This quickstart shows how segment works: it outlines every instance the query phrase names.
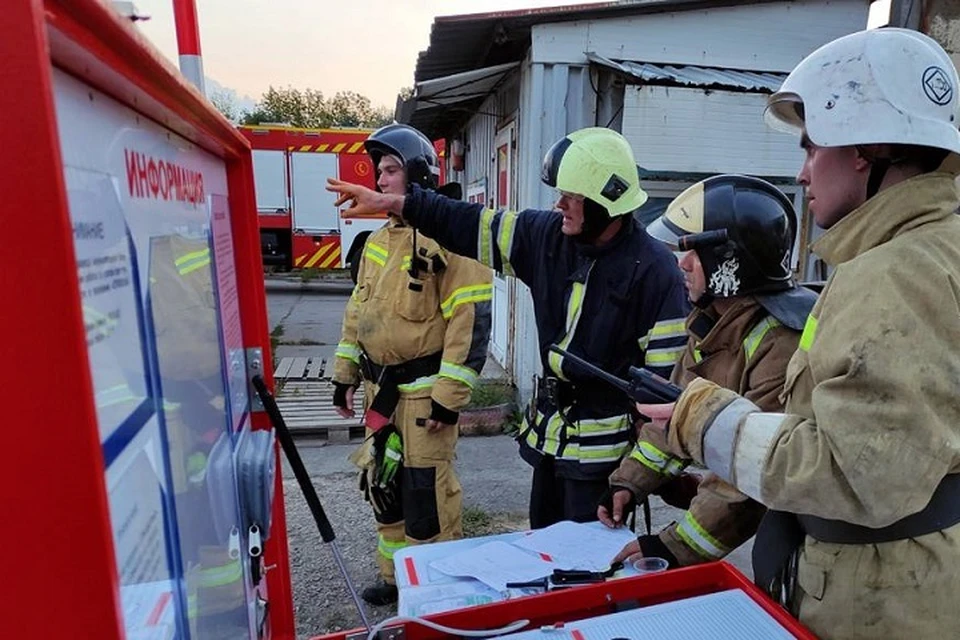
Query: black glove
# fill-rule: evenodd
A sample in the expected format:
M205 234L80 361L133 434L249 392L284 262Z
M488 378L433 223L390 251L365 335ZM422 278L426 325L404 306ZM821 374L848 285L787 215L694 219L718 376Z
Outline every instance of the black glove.
M347 409L352 409L352 407L348 407L346 397L347 391L352 388L356 388L356 385L345 384L337 382L333 382L334 386L333 405L340 408Z
M623 491L628 492L630 497L629 502L624 507L622 517L622 521L626 521L626 517L636 509L636 499L632 491L623 486L612 486L607 488L598 501L598 505L606 508L612 518L613 512L613 498L616 493Z
M459 413L446 408L435 400L431 400L431 413L429 419L445 424L453 425L457 424L459 417Z
M679 562L672 552L670 551L657 535L643 535L638 537L638 542L641 552L644 557L657 557L662 558L668 562L668 568L672 569L680 566Z

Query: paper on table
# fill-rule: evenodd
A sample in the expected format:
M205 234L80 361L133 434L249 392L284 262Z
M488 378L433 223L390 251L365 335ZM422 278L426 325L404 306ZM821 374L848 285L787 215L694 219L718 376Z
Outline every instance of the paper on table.
M612 559L629 543L635 539L634 535L628 528L611 529L598 525L577 523L570 521L562 521L546 528L534 531L513 543L519 547L547 555L559 568L598 571L604 571L609 567Z
M535 580L551 575L557 566L504 542L494 541L430 563L431 567L448 575L472 577L498 591L505 591L507 582L522 582Z

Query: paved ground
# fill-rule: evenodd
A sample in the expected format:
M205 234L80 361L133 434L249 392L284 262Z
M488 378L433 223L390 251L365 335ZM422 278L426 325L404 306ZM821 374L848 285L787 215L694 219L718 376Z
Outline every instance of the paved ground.
M358 626L359 620L329 548L321 539L293 475L284 465L284 488L298 637L304 639L327 632ZM464 489L465 525L468 534L488 534L527 526L526 514L530 481L530 469L517 455L515 442L507 436L462 438L458 446L457 471ZM356 486L356 473L346 458L356 445L325 445L320 441L299 442L301 455L337 535L337 543L346 560L351 578L359 589L376 580L375 549L375 531L369 506L360 499ZM302 290L298 286L268 293L268 307L272 329L280 324L284 327L276 357L323 355L331 359L339 335L340 319L347 297L342 291ZM655 500L653 506L654 529L658 529L678 517L680 512ZM749 570L749 549L748 545L731 555L732 562L742 570ZM367 609L372 619L380 620L393 614L392 607L371 608Z

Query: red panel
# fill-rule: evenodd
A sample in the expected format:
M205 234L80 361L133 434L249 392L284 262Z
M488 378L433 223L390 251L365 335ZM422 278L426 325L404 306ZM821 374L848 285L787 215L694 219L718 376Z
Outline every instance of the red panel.
M340 236L336 234L318 235L298 234L293 236L292 245L293 259L291 263L294 268L339 268L341 263L340 252Z
M341 154L338 159L340 179L349 182L362 185L372 189L375 188L376 177L372 161L366 153L361 155L349 154Z
M622 579L599 584L568 589L445 613L425 617L442 625L465 629L487 629L503 627L519 619L528 619L532 623L528 628L574 621L613 613L613 604L631 601L642 607L735 588L743 591L799 640L817 639L783 609L774 603L732 566L723 561L646 576ZM433 640L448 636L419 625L406 625L406 639L411 640ZM358 630L319 636L316 640L344 640Z
M282 229L290 231L291 227L291 216L289 213L281 214L266 214L260 213L257 218L259 227L263 229Z
M201 55L196 5L194 0L173 0L178 48L179 55Z
M349 152L353 149L353 154L365 155L362 145L372 131L363 129L346 130L334 129L308 129L289 127L267 126L240 126L238 131L247 138L254 149L273 150L285 150L298 149L309 146L311 151L322 145L328 145L324 152L333 152L337 145L343 144L342 152Z
M0 53L7 83L17 90L0 92L0 111L9 122L19 123L4 131L2 189L8 210L31 210L31 216L5 216L0 243L0 289L12 303L0 316L3 387L16 393L8 407L7 431L15 443L0 470L9 549L4 555L3 636L11 638L52 638L78 634L108 640L122 638L118 582L104 479L104 468L94 406L72 235L53 106L51 73L41 1L5 3Z

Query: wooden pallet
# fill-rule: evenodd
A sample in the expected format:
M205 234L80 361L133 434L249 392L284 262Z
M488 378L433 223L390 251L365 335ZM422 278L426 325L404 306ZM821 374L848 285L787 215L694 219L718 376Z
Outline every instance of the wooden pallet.
M278 381L283 380L295 379L318 380L324 376L326 361L320 357L287 357L281 359L274 373L274 379Z
M319 357L282 358L274 373L278 388L277 404L288 427L295 436L316 436L325 437L329 443L346 443L355 438L363 438L364 428L361 421L363 412L363 394L362 387L356 391L354 398L355 417L350 419L340 417L333 406L334 385L328 377L324 377L325 361Z

